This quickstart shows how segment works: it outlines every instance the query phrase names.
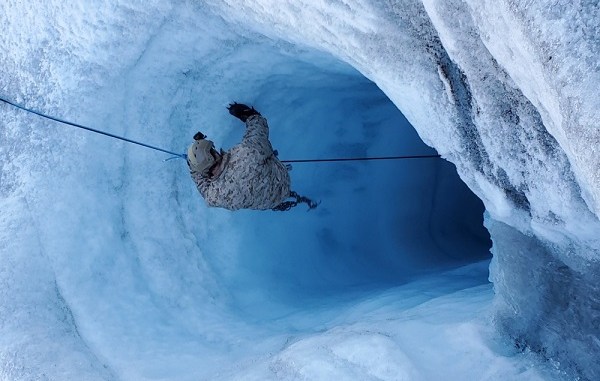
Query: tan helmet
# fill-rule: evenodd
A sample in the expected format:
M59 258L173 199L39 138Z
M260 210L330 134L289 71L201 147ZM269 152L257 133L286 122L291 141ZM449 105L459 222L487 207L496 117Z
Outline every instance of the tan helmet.
M214 165L216 160L211 153L211 151L214 147L214 143L210 140L202 139L194 142L188 149L187 155L190 166L193 170L201 173L204 175L208 174L208 170Z

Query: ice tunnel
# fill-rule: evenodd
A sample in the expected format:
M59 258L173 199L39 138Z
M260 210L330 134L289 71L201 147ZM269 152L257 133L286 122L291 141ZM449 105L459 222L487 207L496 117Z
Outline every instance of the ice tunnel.
M428 379L558 379L573 374L591 378L596 370L582 353L594 343L593 301L595 272L585 272L580 252L595 247L596 225L590 223L580 235L572 231L571 211L578 211L582 223L595 220L586 206L594 203L594 189L575 182L584 177L561 150L561 137L544 130L544 113L526 89L514 85L480 49L481 45L453 33L473 22L445 23L453 11L433 1L377 4L366 1L299 2L245 1L106 3L94 7L78 2L51 1L37 7L26 7L16 0L0 4L2 17L0 95L42 112L182 153L198 130L227 150L240 140L245 127L225 111L233 100L252 104L269 120L271 141L282 159L442 154L443 159L293 164L292 188L322 202L316 210L307 212L301 206L287 213L207 209L181 160L169 160L161 153L68 127L1 105L0 244L0 379L171 380ZM582 336L565 335L582 358L579 362L556 350L565 324L563 315L578 318ZM529 181L536 171L562 193L539 202L543 189ZM557 286L574 295L589 294L584 310L558 297ZM537 166L539 153L555 159L556 166ZM490 229L492 233L494 260L489 284ZM552 117L552 101L540 99ZM538 312L548 311L548 325ZM565 227L568 234L551 234ZM496 116L507 123L493 124Z

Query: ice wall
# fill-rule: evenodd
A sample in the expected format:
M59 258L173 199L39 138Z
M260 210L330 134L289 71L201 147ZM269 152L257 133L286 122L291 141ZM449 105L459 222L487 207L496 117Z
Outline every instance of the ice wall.
M598 5L593 2L542 2L536 3L457 1L237 1L119 3L49 2L31 8L11 0L1 4L2 94L47 112L175 149L199 128L227 147L239 139L240 127L222 109L232 99L253 102L271 121L274 146L287 155L312 156L316 151L340 155L375 154L388 150L425 149L386 97L392 100L425 141L455 165L465 183L483 200L489 214L486 224L494 239L492 274L496 294L494 310L497 326L520 348L529 348L588 379L598 378L598 333L599 169L598 142ZM0 247L2 251L2 376L13 380L43 373L50 379L126 379L202 377L225 368L230 360L287 347L288 337L256 323L285 317L298 307L325 303L318 297L337 295L342 290L405 284L424 270L468 261L485 246L474 217L463 219L466 208L481 213L453 177L448 163L411 163L405 167L365 166L317 169L295 166L293 176L300 189L325 201L318 215L286 215L273 224L270 217L243 212L235 216L203 208L181 165L157 162L155 154L81 134L71 133L3 107ZM288 324L301 333L314 319ZM276 362L298 352L299 344L284 352ZM376 83L384 95L354 70ZM202 369L193 366L202 357Z
M600 96L596 90L600 79L598 60L599 7L597 2L583 2L445 1L426 0L395 2L332 1L315 7L309 2L284 4L274 1L229 1L224 13L239 20L254 22L263 32L287 37L328 51L350 63L378 84L405 114L423 138L457 166L462 178L484 202L489 213L489 226L494 242L494 263L491 276L497 291L497 324L521 346L526 345L591 379L598 378L599 331L598 260L600 253L599 197L600 193L599 114Z
M259 361L267 368L253 371L258 379L279 378L269 367L287 361L286 371L328 375L316 358L295 370L295 358L304 354L295 350L275 358L290 345L331 328L328 336L337 337L335 329L357 321L351 302L365 301L364 311L383 308L382 290L403 285L429 273L488 257L489 243L482 225L482 205L456 176L453 166L441 160L323 165L294 165L294 189L322 201L319 210L307 214L302 208L286 214L206 209L181 161L162 162L162 154L72 129L2 106L1 247L2 251L1 292L0 379L230 379L232 373L243 375ZM263 36L242 24L228 23L206 6L183 3L106 4L92 9L85 3L56 2L29 9L19 2L3 2L2 57L2 95L54 115L173 150L184 150L197 130L202 130L226 149L241 139L244 126L227 114L225 106L233 100L250 102L269 118L272 142L284 159L433 153L379 88L347 64L325 52ZM366 329L393 315L393 308L384 315L376 313L354 334L346 332L336 346L350 352L359 342L365 354L335 367L339 375L369 374L367 347L382 352L381 360L370 364L375 369L405 357L400 341L369 335L372 345L361 339ZM491 295L480 265L475 272L428 283L424 296L410 288L410 303L394 303L407 308L461 289L476 288L464 305L479 312ZM413 374L424 372L417 363Z

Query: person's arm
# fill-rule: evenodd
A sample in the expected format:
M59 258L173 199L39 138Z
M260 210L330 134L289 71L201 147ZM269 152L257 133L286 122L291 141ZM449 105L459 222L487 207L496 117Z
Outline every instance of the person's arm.
M272 148L269 139L269 128L266 119L260 115L256 115L248 118L246 122L246 130L242 142L243 145L255 148L266 155L270 155L272 152Z
M258 150L262 154L269 157L273 152L272 147L269 141L269 128L266 120L258 111L243 104L233 103L228 107L229 113L242 121L246 124L246 130L241 144L249 148Z

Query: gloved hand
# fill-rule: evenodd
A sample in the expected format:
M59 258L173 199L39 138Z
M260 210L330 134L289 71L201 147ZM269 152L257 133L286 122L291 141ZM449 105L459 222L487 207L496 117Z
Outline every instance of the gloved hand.
M193 137L194 140L201 140L207 138L205 137L207 136L202 133L198 131Z
M254 109L254 107L251 108L244 104L240 104L236 102L230 104L227 108L230 114L244 122L252 115L261 115L258 111Z

